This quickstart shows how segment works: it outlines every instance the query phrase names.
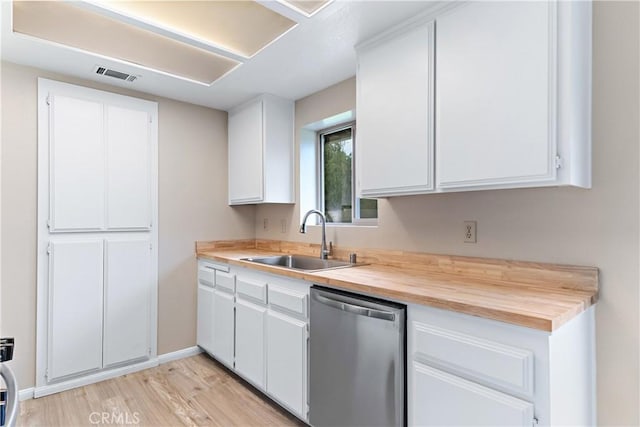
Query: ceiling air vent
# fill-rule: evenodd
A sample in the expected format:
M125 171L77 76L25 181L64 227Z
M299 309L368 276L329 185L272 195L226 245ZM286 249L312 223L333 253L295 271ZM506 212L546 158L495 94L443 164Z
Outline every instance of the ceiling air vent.
M131 82L135 81L139 76L129 74L114 70L104 67L96 66L95 72L100 75L111 77L126 81Z

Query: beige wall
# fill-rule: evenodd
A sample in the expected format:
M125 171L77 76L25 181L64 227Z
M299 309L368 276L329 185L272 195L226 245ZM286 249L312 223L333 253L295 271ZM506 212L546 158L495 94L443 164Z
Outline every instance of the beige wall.
M601 425L640 425L639 364L639 250L640 188L639 161L640 157L639 100L639 3L594 3L593 129L593 189L559 188L487 191L394 198L380 201L379 224L378 228L330 228L327 236L337 245L394 248L438 253L468 255L596 266L601 270L601 299L597 306L597 352L598 418ZM296 105L296 129L323 118L355 107L355 80L350 80L298 101ZM260 206L256 213L257 237L319 242L318 227L305 236L297 232L299 217L298 206ZM478 220L478 244L463 244L463 220ZM263 231L261 225L265 216L274 225L284 218L293 224L285 235L276 230Z
M227 203L227 149L226 112L211 109L58 75L48 72L4 62L1 71L2 138L1 143L1 248L1 291L0 323L2 336L16 336L16 348L13 362L21 389L33 386L35 377L36 290L37 120L37 77L43 77L157 101L159 106L159 284L158 354L174 351L195 345L196 291L196 266L194 256L194 244L196 240L247 238L254 237L255 207L228 208Z

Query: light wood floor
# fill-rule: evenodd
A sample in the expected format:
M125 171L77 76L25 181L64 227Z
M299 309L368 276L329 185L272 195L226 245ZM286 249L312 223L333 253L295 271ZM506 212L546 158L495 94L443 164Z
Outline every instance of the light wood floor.
M204 354L175 361L150 369L94 384L44 397L21 402L19 426L88 426L97 425L186 426L304 426L301 422L277 406L259 392Z

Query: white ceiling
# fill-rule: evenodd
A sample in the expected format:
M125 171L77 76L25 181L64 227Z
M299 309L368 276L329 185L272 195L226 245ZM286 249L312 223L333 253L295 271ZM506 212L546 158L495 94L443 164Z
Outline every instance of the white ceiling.
M133 65L107 59L96 55L13 33L11 29L11 4L8 0L1 3L1 59L5 60L122 87L219 109L227 110L261 93L269 93L296 100L355 75L356 64L354 46L386 29L436 5L434 1L352 1L336 0L309 19L290 10L278 3L270 1L259 1L264 5L284 13L298 21L299 25L250 59L228 75L208 86L182 80ZM131 83L118 81L112 78L97 75L93 72L97 64L142 77Z

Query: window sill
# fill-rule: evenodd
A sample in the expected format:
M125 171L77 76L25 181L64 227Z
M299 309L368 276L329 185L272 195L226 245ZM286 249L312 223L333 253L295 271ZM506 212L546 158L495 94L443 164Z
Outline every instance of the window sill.
M363 224L357 223L327 223L326 226L328 228L350 228L348 227L357 228L378 228L378 223L361 223ZM321 227L321 224L308 224L307 227Z

